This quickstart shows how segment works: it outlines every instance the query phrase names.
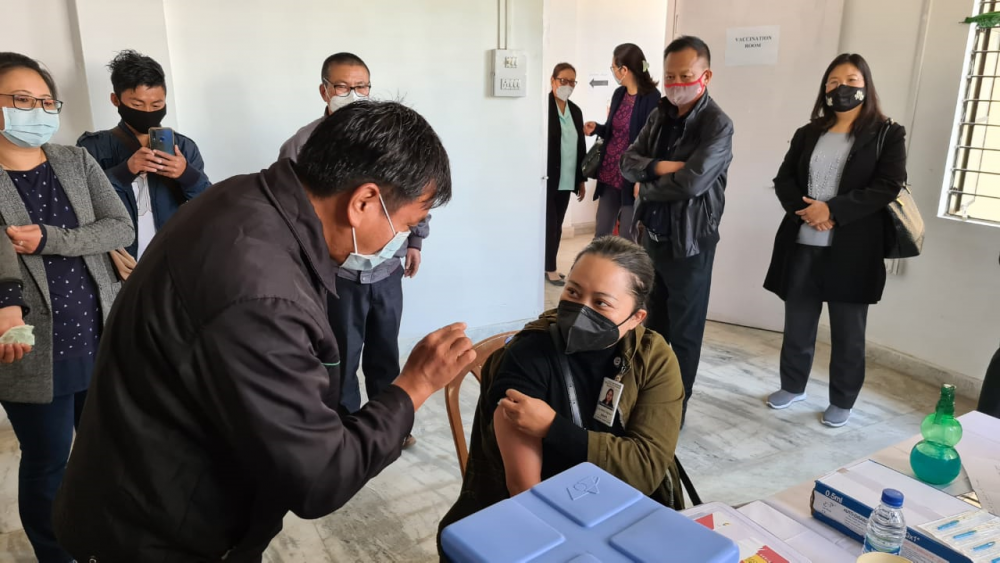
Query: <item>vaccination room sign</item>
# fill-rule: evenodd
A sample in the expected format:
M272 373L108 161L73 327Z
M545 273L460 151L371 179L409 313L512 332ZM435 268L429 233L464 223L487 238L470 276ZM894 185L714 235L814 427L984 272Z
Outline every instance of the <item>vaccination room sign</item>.
M726 66L732 66L777 65L778 59L780 32L780 26L760 26L756 27L727 28Z

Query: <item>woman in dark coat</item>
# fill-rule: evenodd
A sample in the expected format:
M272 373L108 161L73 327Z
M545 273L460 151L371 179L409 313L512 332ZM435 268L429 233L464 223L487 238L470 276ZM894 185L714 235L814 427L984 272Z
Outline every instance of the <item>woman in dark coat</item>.
M881 300L886 278L884 262L888 221L885 209L896 198L906 179L905 129L882 115L870 68L859 54L842 54L833 61L824 74L811 122L797 131L774 181L776 194L786 213L777 233L771 261L764 287L785 300L785 325L780 364L781 389L768 397L768 405L779 410L807 397L805 391L812 365L818 324L823 304L827 303L831 324L830 405L821 419L824 424L835 427L846 425L865 378L865 332L868 306Z
M576 194L579 202L585 197L585 178L582 172L582 162L586 152L584 137L582 110L569 99L577 83L575 67L568 63L559 63L554 69L551 80L552 91L549 97L548 114L548 146L545 263L546 281L557 286L565 286L565 276L557 271L557 258L562 232L562 227L568 207L571 193Z
M613 94L606 124L587 122L583 128L588 136L596 134L604 140L604 148L598 172L594 199L599 201L597 214L595 239L612 234L617 223L619 227L619 235L633 241L632 228L634 221L634 184L627 182L620 173L620 161L625 151L636 139L653 111L659 103L661 95L657 88L658 84L649 73L649 65L642 50L634 44L621 44L614 50L611 68L614 78L621 85Z

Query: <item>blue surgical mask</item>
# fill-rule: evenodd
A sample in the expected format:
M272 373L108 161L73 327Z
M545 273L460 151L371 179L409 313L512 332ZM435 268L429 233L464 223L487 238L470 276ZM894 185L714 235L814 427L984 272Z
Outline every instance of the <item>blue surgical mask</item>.
M47 143L59 128L59 115L45 112L42 108L36 108L29 110L22 110L10 107L2 107L2 113L4 120L4 128L0 133L12 143L23 148L35 148Z
M380 200L382 207L394 236L378 253L371 255L363 255L358 253L356 235L356 231L352 227L352 235L354 239L354 246L355 250L350 254L341 266L341 268L358 271L370 271L388 260L393 259L398 251L407 240L410 234L408 231L400 232L396 232L389 215L383 199L380 194Z

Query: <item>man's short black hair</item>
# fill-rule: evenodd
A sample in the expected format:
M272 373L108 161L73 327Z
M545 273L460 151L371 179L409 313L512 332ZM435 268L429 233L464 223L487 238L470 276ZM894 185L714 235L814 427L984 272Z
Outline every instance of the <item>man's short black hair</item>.
M693 36L681 36L670 43L664 51L664 60L669 54L679 52L688 49L692 49L696 52L698 57L705 59L709 68L711 67L711 51L707 44L700 38Z
M299 154L295 166L296 172L311 194L322 198L353 190L366 183L373 183L379 186L386 205L390 212L418 199L430 190L434 193L429 202L429 208L444 205L451 199L451 179L449 159L441 141L428 122L415 111L397 102L356 101L331 114L314 131Z
M340 52L330 56L324 61L321 72L321 78L326 82L330 67L336 65L341 65L362 66L370 75L370 70L364 61L355 54L347 52Z
M141 54L134 50L123 50L117 54L113 60L107 65L111 72L111 79L114 93L119 97L126 91L135 89L141 86L149 88L162 87L166 93L165 73L161 65L150 57Z

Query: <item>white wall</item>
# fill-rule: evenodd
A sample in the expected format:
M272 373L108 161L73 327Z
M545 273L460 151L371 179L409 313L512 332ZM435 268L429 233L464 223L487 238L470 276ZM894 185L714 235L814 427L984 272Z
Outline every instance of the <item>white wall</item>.
M908 172L916 200L926 223L926 239L922 256L905 261L903 275L889 278L883 301L870 309L868 340L981 381L988 361L1000 341L1000 268L997 261L1000 250L1000 229L956 222L935 217L944 176L969 27L957 23L973 13L973 0L931 0L926 41L919 85L915 92L909 85L913 75L918 25L923 15L923 3L915 0L847 0L842 49L862 53L870 62L888 114L907 125L909 137ZM903 106L911 94L916 93L916 114L911 123Z
M422 269L415 280L404 282L406 303L401 337L407 340L459 319L479 328L535 316L542 308L541 262L542 254L543 99L536 81L541 74L542 0L513 0L512 48L526 51L529 64L528 97L516 99L487 98L488 51L497 47L497 3L491 0L453 0L342 2L236 0L173 0L164 3L180 131L194 138L203 151L209 176L217 181L234 174L256 171L273 163L281 143L303 125L321 115L324 106L317 92L323 59L336 51L351 50L370 65L376 98L402 98L435 126L451 157L454 187L453 203L434 212L430 237L425 243Z
M650 65L650 73L658 82L662 76L662 53L665 43L665 24L667 17L667 2L663 0L621 0L613 3L603 0L545 0L545 29L542 88L546 96L550 90L549 78L553 67L560 62L569 62L577 68L578 83L571 100L581 107L585 121L605 122L611 97L616 87L609 70L614 48L621 43L634 43L642 49ZM563 226L586 230L594 227L597 205L591 195L597 182L590 180L587 187L588 195L582 203L572 199ZM590 87L590 74L603 74L609 82L608 87ZM587 147L591 146L594 138L588 138Z
M53 138L55 143L74 144L82 130L91 128L91 120L85 75L82 70L82 57L76 32L75 12L66 0L33 0L15 11L6 11L4 30L0 35L0 51L15 51L39 60L52 74L58 88L59 98L66 102L60 117L60 129Z
M80 51L83 63L82 68L86 75L90 102L90 109L94 128L99 130L108 129L116 125L120 120L117 109L109 100L113 90L107 65L120 50L133 49L156 60L163 68L166 76L168 113L162 125L176 128L177 120L174 92L172 86L172 70L167 41L163 0L130 0L126 6L119 0L63 0L75 6L75 10ZM131 18L122 18L125 6Z

